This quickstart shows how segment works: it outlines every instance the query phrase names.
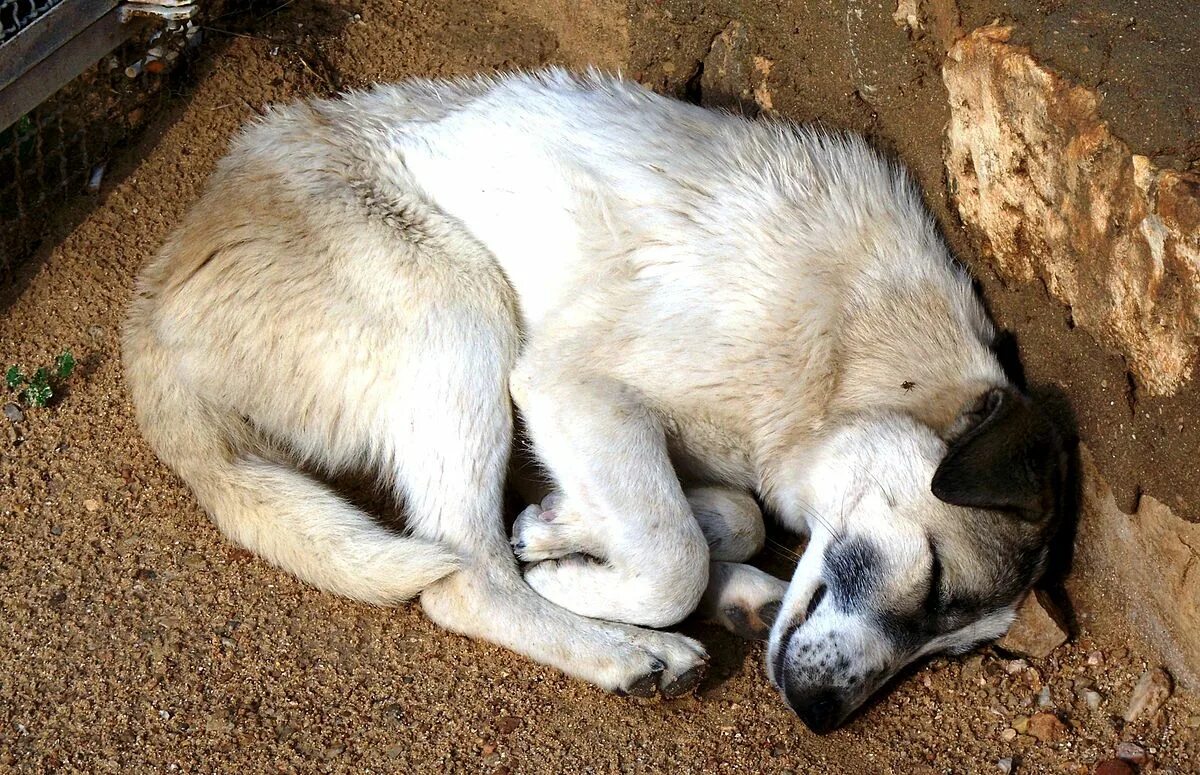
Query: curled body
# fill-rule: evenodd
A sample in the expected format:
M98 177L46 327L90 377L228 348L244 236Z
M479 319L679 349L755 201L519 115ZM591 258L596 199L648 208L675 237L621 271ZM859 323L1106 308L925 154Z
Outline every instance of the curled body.
M549 71L490 79L409 82L275 109L240 135L185 221L141 275L124 334L125 371L145 436L228 537L318 588L384 605L418 596L429 617L448 629L496 642L611 690L676 695L696 686L706 658L698 642L659 629L701 608L729 624L772 625L768 673L805 722L818 729L834 726L903 665L929 651L961 649L1000 634L1042 566L1061 481L1061 442L1030 399L1010 382L991 349L995 334L964 272L954 264L908 176L857 137L716 113L661 97L615 77ZM519 516L511 540L504 530L502 499L517 413L556 495ZM404 509L406 532L389 531L306 472L369 472ZM742 564L763 545L761 503L787 527L812 537L790 585Z

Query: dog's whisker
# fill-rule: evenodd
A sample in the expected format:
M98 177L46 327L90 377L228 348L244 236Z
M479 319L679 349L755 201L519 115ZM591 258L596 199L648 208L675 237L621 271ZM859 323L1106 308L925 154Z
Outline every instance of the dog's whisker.
M862 465L857 467L870 478L883 493L888 503L894 503L895 499L890 491L869 469Z
M831 533L834 537L838 537L839 532L833 523L821 514L809 504L803 501L798 501L798 504L807 517L822 526Z
M801 555L783 544L773 539L767 538L766 548L767 548L787 559L799 562Z

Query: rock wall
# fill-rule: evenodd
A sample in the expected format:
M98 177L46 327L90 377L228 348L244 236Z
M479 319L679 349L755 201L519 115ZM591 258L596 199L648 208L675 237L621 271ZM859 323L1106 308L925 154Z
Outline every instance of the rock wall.
M1038 64L1025 48L1009 44L1011 27L989 26L973 31L952 45L943 73L952 117L947 128L947 176L958 211L999 273L1018 282L1038 281L1071 310L1073 321L1125 356L1139 385L1153 394L1170 395L1185 387L1195 371L1200 335L1200 175L1160 169L1112 134L1098 112L1099 95Z
M1138 509L1131 515L1121 510L1114 501L1112 491L1097 472L1087 448L1082 449L1083 508L1079 525L1074 572L1069 583L1081 623L1089 627L1116 627L1145 642L1165 660L1182 686L1200 687L1200 525L1182 520L1169 508L1150 496L1143 497Z

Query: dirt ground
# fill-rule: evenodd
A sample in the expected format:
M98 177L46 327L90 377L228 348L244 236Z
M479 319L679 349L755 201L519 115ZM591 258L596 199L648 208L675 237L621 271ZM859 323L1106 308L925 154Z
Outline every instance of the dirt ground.
M634 76L665 91L685 90L691 65L724 23L721 2L696 15L665 2L595 3L565 19L558 3L359 0L338 4L299 0L271 13L214 20L211 44L187 76L187 93L111 166L100 198L61 216L57 244L27 265L0 304L0 354L7 363L36 364L70 348L82 364L58 402L15 423L0 419L0 771L162 772L295 771L540 773L597 772L997 773L1010 757L1017 773L1088 772L1123 740L1144 746L1153 772L1196 772L1200 754L1200 705L1179 691L1154 718L1121 723L1132 686L1149 663L1124 632L1085 632L1046 660L1014 660L993 650L965 658L939 659L911 672L845 728L823 738L809 734L768 687L761 648L697 623L684 625L713 651L713 667L697 697L667 702L615 698L506 651L438 631L413 607L375 609L316 592L222 540L180 482L159 464L137 433L119 369L118 328L135 274L195 198L230 135L266 103L413 75L446 75L547 64L619 63L631 45ZM844 20L818 16L797 27L794 4L759 15L762 44L780 64L775 107L783 114L863 130L914 167L959 253L968 254L943 200L939 136L944 117L933 81L896 81L887 56L932 80L919 52L892 26L870 27L854 45L876 59L855 66L882 72L874 92L838 90L817 64L838 57ZM1126 401L1122 366L1067 327L1060 309L983 276L1000 321L1020 327L1032 376L1105 383L1081 408L1081 430L1118 423L1103 407ZM1097 432L1097 447L1114 461L1113 477L1129 490L1196 469L1187 452L1164 442L1151 466L1143 456L1131 474L1120 466L1122 446ZM1053 710L1067 723L1062 738L1045 743L1026 733L1025 721L1039 710ZM789 56L786 37L806 35L808 56ZM1089 366L1070 373L1073 356Z

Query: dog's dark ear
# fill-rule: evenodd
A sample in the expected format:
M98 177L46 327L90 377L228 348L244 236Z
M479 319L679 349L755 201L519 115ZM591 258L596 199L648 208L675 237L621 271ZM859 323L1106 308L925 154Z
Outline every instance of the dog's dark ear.
M1009 511L1028 521L1042 521L1055 512L1062 483L1065 456L1061 436L1049 418L1038 409L1029 397L1012 388L994 388L982 396L963 418L964 431L951 443L932 480L932 493L941 500L958 506Z

